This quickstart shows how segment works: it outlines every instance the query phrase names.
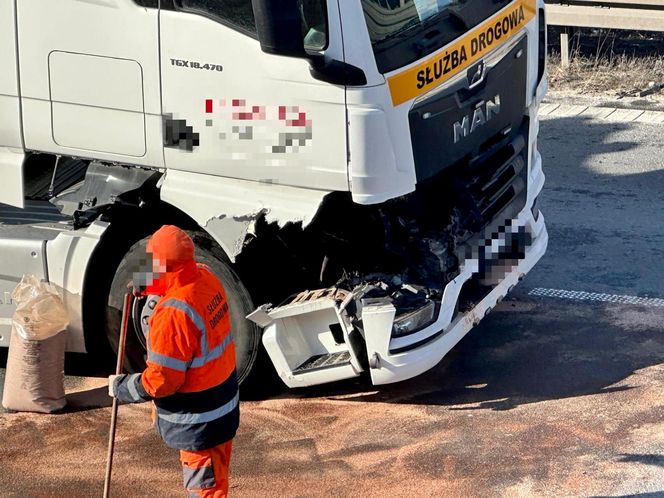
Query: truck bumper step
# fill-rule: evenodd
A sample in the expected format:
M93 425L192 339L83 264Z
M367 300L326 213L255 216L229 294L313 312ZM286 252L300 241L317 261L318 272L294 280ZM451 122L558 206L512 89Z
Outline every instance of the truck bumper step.
M313 356L308 359L298 367L292 371L296 375L302 373L315 371L323 369L345 365L350 365L351 357L349 351L336 352L338 353L321 354Z

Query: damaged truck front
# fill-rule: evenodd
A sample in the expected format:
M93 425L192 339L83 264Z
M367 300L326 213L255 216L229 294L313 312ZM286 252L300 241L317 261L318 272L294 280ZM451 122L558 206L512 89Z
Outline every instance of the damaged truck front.
M263 343L282 380L290 387L312 385L356 376L368 371L375 385L408 379L431 368L524 277L546 250L548 235L536 202L544 181L536 139L538 130L537 108L546 90L544 7L534 2L451 2L444 7L415 2L381 2L365 0L341 5L342 22L358 19L367 26L360 43L347 44L345 63L362 68L369 82L368 86L347 86L350 194L329 193L311 224L305 228L307 253L299 261L312 257L310 274L319 281L299 284L309 290L296 292L277 306L263 305L248 317L264 328ZM374 54L371 64L359 52L363 50Z
M176 224L191 232L199 260L212 268L227 289L240 381L245 382L266 357L289 387L314 385L368 374L375 385L396 382L424 372L433 366L519 282L546 250L547 232L536 202L544 181L537 141L539 104L546 92L544 3L534 0L481 0L440 2L421 0L252 0L229 10L198 0L176 1L117 0L85 8L39 0L21 0L0 9L12 42L11 57L0 55L11 74L0 83L0 175L0 201L17 207L0 206L0 243L5 258L0 263L0 297L27 270L60 286L71 316L69 350L102 352L106 343L116 350L122 293L135 274L151 269L144 250L148 235L163 223ZM156 296L135 302L125 365L136 371L144 366L150 315ZM11 305L0 307L0 346L6 342ZM57 17L65 30L41 21Z

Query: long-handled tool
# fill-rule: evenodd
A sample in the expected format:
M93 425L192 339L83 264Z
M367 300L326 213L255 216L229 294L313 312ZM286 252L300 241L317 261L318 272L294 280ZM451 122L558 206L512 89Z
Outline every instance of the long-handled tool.
M124 295L121 327L118 348L116 368L116 375L122 374L123 366L127 332L132 306L133 294L129 292ZM111 479L113 458L115 439L117 415L118 411L118 400L114 397L112 405L111 423L110 427L108 444L107 461L104 487L103 498L109 498L110 494L110 483Z

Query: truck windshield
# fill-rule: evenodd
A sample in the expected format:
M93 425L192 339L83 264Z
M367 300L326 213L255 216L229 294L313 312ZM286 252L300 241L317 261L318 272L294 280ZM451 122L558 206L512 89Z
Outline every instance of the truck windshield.
M361 0L379 71L385 73L406 65L437 50L446 44L462 35L489 17L508 4L511 0Z

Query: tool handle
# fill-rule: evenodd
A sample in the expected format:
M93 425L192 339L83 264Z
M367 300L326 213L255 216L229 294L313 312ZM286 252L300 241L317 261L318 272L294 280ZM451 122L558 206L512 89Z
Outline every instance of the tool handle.
M118 407L118 403L117 399L114 399L112 404L111 423L109 434L107 457L104 486L103 498L109 498L110 494L110 483L111 479L113 458L115 438L116 426Z
M126 338L131 311L133 296L131 292L124 295L121 327L118 348L118 353L116 367L116 375L122 374L124 359L126 343ZM118 400L114 397L111 412L111 421L109 433L106 471L104 485L103 498L109 498L110 494L110 485L114 450L116 427L118 408Z
M133 302L133 296L131 292L127 292L124 297L122 313L122 318L118 349L118 352L115 372L117 376L123 372L123 368L126 345L126 338L129 322L131 315L131 310Z

